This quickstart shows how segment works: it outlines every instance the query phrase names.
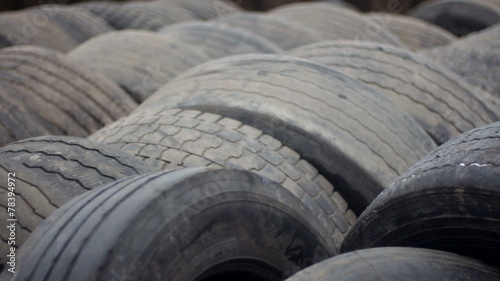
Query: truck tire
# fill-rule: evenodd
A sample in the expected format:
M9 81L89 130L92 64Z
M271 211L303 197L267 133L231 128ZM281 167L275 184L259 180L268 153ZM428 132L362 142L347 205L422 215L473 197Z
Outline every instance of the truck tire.
M158 170L145 164L139 159L115 148L100 143L78 138L59 136L47 136L28 139L10 144L0 149L0 196L1 200L0 205L2 219L6 220L8 215L7 202L7 193L10 192L8 184L8 173L14 173L15 193L16 202L15 213L17 233L15 241L15 247L21 246L28 236L39 224L59 207L76 196L95 188L128 176L153 172ZM7 244L7 232L2 230L0 248L4 254L10 248ZM4 262L5 256L2 256L0 261Z
M371 247L388 246L409 246L442 250L476 258L496 266L500 265L500 255L497 249L500 248L500 193L498 183L500 172L500 137L500 121L463 134L444 144L422 159L396 181L367 208L346 238L343 247L343 252Z
M414 248L388 247L386 248L377 248L357 251L337 256L321 262L297 273L285 281L321 281L325 280L346 281L356 281L405 280L409 281L430 280L477 280L492 281L500 279L500 270L487 266L476 260L450 253L439 251Z
M212 170L205 168L191 168L132 177L89 192L73 199L54 213L33 233L23 246L19 255L18 265L21 269L12 280L110 280L114 278L141 280L225 280L235 276L243 280L281 280L301 269L332 255L330 237L321 235L322 228L301 201L280 185L247 171L221 170ZM123 255L133 257L124 259Z
M293 3L278 8L271 11L270 15L281 18L284 18L320 32L323 36L325 40L344 40L371 41L398 46L405 47L403 43L394 35L382 27L362 16L361 14L349 9L326 3Z
M349 197L348 203L362 209L380 192L402 172L435 147L432 141L418 124L390 101L355 79L315 62L279 55L241 55L213 61L194 68L163 87L142 104L134 113L171 108L196 109L235 119L260 130L283 142L320 170L339 190L344 197Z
M446 45L454 41L458 38L448 31L428 22L413 17L386 13L373 13L368 16L372 21L384 27L395 35L407 46L414 51Z
M242 52L257 52L262 50L253 49L251 44L234 37L230 37L228 33L219 28L213 29L211 33L206 33L203 37L198 36L200 32L188 30L162 34L148 31L131 30L111 32L92 39L81 45L68 54L69 57L111 78L131 95L135 101L140 103L159 88L179 74L199 64L219 57ZM259 39L251 36L246 38L242 33L238 38L244 38L251 42L259 41ZM263 41L258 46L266 45ZM269 47L268 52L275 48Z
M358 79L378 91L384 94L417 120L420 124L439 145L451 138L474 128L499 120L500 105L488 103L486 94L478 91L469 85L459 76L429 59L400 48L374 43L340 42L327 42L304 47L290 52L293 55L317 61L339 70Z
M100 130L89 137L89 139L110 145L142 159L148 164L160 170L175 169L182 167L220 167L247 170L268 178L282 185L303 201L325 227L334 241L337 250L343 241L343 237L356 221L356 217L343 198L325 178L310 164L301 158L297 153L270 136L240 122L214 114L191 110L172 109L159 112L124 118Z
M78 136L86 136L107 124L112 122L130 112L137 104L118 86L112 81L91 71L72 61L61 53L40 47L30 46L17 46L0 50L0 59L2 63L0 70L0 79L3 89L0 93L2 100L9 100L11 104L16 106L29 114L30 118L39 120L48 131L54 134L60 134Z

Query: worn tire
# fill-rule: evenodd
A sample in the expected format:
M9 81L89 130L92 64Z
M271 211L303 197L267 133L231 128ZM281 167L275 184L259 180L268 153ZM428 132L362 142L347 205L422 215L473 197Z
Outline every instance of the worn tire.
M463 36L467 34L487 28L500 22L500 3L495 0L442 0L440 1L433 1L425 2L419 5L410 12L410 15L432 23L445 29L458 36Z
M107 76L113 80L129 93L137 102L141 102L163 85L181 73L201 63L223 56L233 54L264 51L271 52L278 49L266 43L251 35L241 34L237 37L230 36L238 31L227 32L221 28L212 28L208 25L204 36L200 36L200 30L186 29L181 28L176 32L170 32L159 34L154 32L133 30L111 32L92 39L81 45L68 54L69 57Z
M356 225L347 236L343 246L343 251L382 246L410 246L443 250L477 258L490 264L500 265L500 192L499 188L500 166L500 121L468 132L444 144L422 159L403 175L373 202L362 215Z
M414 120L396 107L393 103L357 80L315 62L279 55L241 55L213 61L194 68L163 87L140 106L134 113L169 108L197 109L235 119L259 129L283 142L320 170L339 190L343 196L348 197L348 203L361 210L390 182L434 147L433 142Z
M191 168L129 178L89 192L72 200L58 210L37 229L23 246L19 255L18 265L21 269L11 280L109 280L119 275L126 279L146 280L167 279L172 281L183 280L220 280L234 275L250 280L280 280L309 265L332 255L330 238L322 234L322 228L303 204L286 189L275 183L247 171L213 170L205 168Z
M66 29L65 29L52 19L45 17L41 17L35 13L27 11L19 11L17 12L6 12L0 13L0 37L3 38L3 46L10 45L34 45L54 49L63 52L68 52L79 44L78 40L69 34Z
M384 27L395 35L407 46L413 51L446 45L454 41L458 38L448 31L440 27L422 20L412 17L400 15L384 13L373 13L368 16L372 22L374 22Z
M445 252L424 249L395 247L388 248L379 248L356 251L331 258L299 272L285 281L323 281L327 280L344 281L356 281L405 280L410 281L433 280L477 280L492 281L500 279L500 270L489 267L476 260Z
M32 119L39 119L45 129L53 134L60 134L78 136L86 136L107 124L129 113L137 104L122 90L114 82L87 69L67 58L64 54L51 50L33 46L17 46L0 50L0 59L2 63L0 70L0 82L5 86L0 93L2 99L9 100L12 105L22 108Z
M203 20L207 20L225 16L242 11L240 7L236 5L231 2L222 0L167 0L160 0L168 3L174 3L184 8L189 11L197 18Z
M495 28L464 39L443 47L435 48L422 52L423 55L437 62L456 73L472 85L481 89L491 95L492 103L500 104L500 54L498 50L500 47L500 25ZM492 33L490 36L486 33ZM496 37L493 37L495 33Z
M290 53L297 56L317 61L339 70L358 79L379 92L383 93L417 120L421 125L437 143L441 144L453 137L477 127L499 120L500 105L488 103L484 92L478 91L463 81L460 77L443 67L424 57L403 49L390 46L373 43L339 42L328 42L303 47Z
M349 9L326 3L294 3L280 7L271 11L270 15L274 17L281 17L315 30L323 35L324 40L345 40L370 41L404 47L404 45L399 39L384 28L364 17L361 14Z
M260 13L238 13L240 14L230 15L222 18L217 22L233 27L237 27L245 29L253 33L263 37L279 46L283 49L286 50L320 41L323 41L323 36L314 30L300 25L284 18L279 18Z
M301 158L297 153L270 136L240 122L214 114L191 110L172 109L159 112L124 118L94 133L89 139L107 144L141 158L148 164L161 170L183 167L198 167L209 166L248 170L281 184L302 200L324 226L334 241L336 249L340 248L344 236L356 220L356 216L348 207L344 199L324 177L310 164Z
M13 143L0 149L0 210L2 220L7 221L7 213L8 173L14 173L16 201L15 213L17 233L15 241L15 247L20 247L33 230L47 217L59 207L76 196L94 188L113 182L118 179L134 175L153 172L158 170L145 164L139 159L113 147L84 139L60 136L49 136L29 139ZM8 249L6 232L2 230L0 248L4 254ZM0 261L4 262L5 256L2 256Z

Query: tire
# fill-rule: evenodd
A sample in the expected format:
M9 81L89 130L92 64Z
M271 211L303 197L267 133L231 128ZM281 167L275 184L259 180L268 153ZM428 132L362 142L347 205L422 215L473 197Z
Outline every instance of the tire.
M500 22L500 4L494 0L493 1L485 0L442 0L440 1L425 2L410 11L410 15L432 23L445 29L458 36L463 36L467 34L481 30Z
M242 9L236 5L231 2L227 1L213 0L206 0L202 1L198 0L161 0L169 3L174 3L181 6L189 11L198 19L205 20L214 19L218 17L221 17L242 11Z
M284 18L297 23L321 33L325 40L345 40L370 41L404 47L404 45L399 39L384 28L365 18L360 14L349 9L326 3L296 3L283 6L273 10L270 14L272 17Z
M384 94L417 120L422 127L427 131L437 144L441 144L453 137L477 127L499 120L500 106L487 103L485 94L477 91L452 72L424 57L403 49L390 46L373 43L339 42L329 42L308 46L292 51L293 55L320 62L354 77L376 90Z
M242 52L257 52L262 50L251 47L252 45L229 36L229 34L221 29L213 30L202 37L194 37L199 35L200 31L183 30L166 34L162 34L146 31L131 31L133 30L111 32L95 38L81 45L69 53L69 57L89 67L102 73L112 79L124 89L139 103L143 101L160 87L181 73L199 64L219 57ZM260 41L254 37L246 37L251 42ZM259 47L267 44L263 42L259 42ZM266 50L271 51L274 47L270 47ZM246 36L241 34L239 38Z
M324 226L334 241L336 249L340 248L344 236L356 220L355 214L348 207L344 199L334 188L313 166L303 159L297 153L270 136L240 122L213 114L198 111L173 109L159 112L124 118L94 133L89 139L110 145L142 159L149 165L161 170L203 166L247 170L273 180L288 189L307 206Z
M280 280L307 266L331 255L331 240L326 236L321 236L321 227L304 205L287 190L275 183L246 171L212 170L205 168L191 168L129 178L89 192L76 198L58 210L39 227L22 247L17 265L22 269L12 280L110 280L119 274L125 278L140 280L224 280L236 275L245 280ZM135 259L122 259L131 254Z
M312 29L305 27L283 18L271 17L271 16L259 13L241 13L221 18L218 22L233 27L237 27L245 29L253 33L263 37L279 46L283 49L286 50L316 42L323 41L323 36L319 33Z
M478 39L477 43L472 43L474 38L483 36L480 33L479 35L464 39L464 41L460 40L453 44L428 50L421 53L426 57L437 62L456 73L472 85L479 88L489 94L492 103L500 104L500 54L497 52L500 47L500 35L489 41L482 39ZM500 31L500 26L491 31L497 33Z
M2 86L1 97L28 114L29 118L38 120L44 130L54 134L70 135L83 137L112 122L130 112L137 104L111 80L98 75L70 60L61 53L51 50L33 46L20 46L1 49L0 54L1 65L0 70L0 79Z
M115 181L124 177L157 171L156 169L145 164L139 159L113 147L84 139L60 136L47 136L29 139L13 143L0 149L0 178L2 182L0 186L0 194L2 199L0 203L1 215L3 221L7 219L7 213L8 173L14 173L16 201L15 213L17 233L15 241L16 248L22 245L32 231L47 217L59 207L76 196L92 189ZM10 247L7 243L7 232L2 230L0 248L4 254ZM1 256L1 262L5 262L5 256Z
M416 164L373 202L361 216L353 229L347 236L342 248L344 252L363 248L385 246L412 246L447 251L479 259L490 264L499 265L500 231L500 196L498 181L500 174L500 156L498 152L500 148L500 121L465 133L439 147Z
M367 17L372 21L384 27L395 35L407 46L414 51L446 45L453 42L458 38L455 35L440 27L422 20L412 17L393 14L373 13Z
M162 88L142 104L133 114L169 108L196 109L232 118L261 130L281 141L299 154L317 168L332 183L354 208L362 209L387 185L414 162L434 148L432 141L415 121L382 96L356 80L322 65L313 62L280 55L241 55L210 62L192 69Z
M92 14L84 9L73 7L68 7L61 5L51 4L53 5L44 5L26 10L27 12L35 14L42 19L44 18L49 19L62 28L79 44L89 39L90 38L106 32L112 31L113 29L108 23Z
M17 12L5 12L0 15L0 36L12 46L19 45L31 45L49 48L63 52L68 52L79 44L78 40L72 37L64 28L59 25L52 19L44 17L40 17L35 13L24 11Z
M321 281L325 280L346 281L353 281L406 280L410 281L429 280L477 280L492 281L500 279L500 271L485 265L476 260L445 252L414 248L390 247L392 248L379 248L356 251L331 258L303 270L291 277L286 281Z

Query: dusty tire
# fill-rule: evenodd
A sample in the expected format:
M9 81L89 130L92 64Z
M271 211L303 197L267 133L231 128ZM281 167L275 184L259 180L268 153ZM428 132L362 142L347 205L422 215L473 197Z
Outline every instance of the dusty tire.
M213 114L198 111L173 109L159 112L124 118L96 132L89 139L107 144L141 158L148 164L160 170L188 167L220 167L251 171L276 182L288 189L306 205L324 226L334 241L336 247L340 248L344 236L357 219L354 213L348 209L347 203L328 181L310 164L299 156L296 152L285 146L279 141L249 126L244 125L240 122Z
M167 279L172 281L183 280L224 280L224 276L239 274L251 280L280 280L307 266L331 255L331 240L321 234L322 228L302 203L287 190L275 183L247 171L213 170L202 168L190 168L129 178L89 192L72 200L58 210L39 227L22 247L18 265L21 269L12 280L65 280L77 278L84 280L110 280L119 273L124 278L143 280ZM123 255L130 256L131 252L137 259L122 259Z
M463 81L461 77L428 59L403 49L390 46L373 43L339 42L331 42L306 46L291 52L291 54L320 62L352 76L385 95L416 119L439 145L453 137L472 129L499 120L500 104L492 104L487 101L485 93L478 91Z
M304 27L296 23L283 18L273 17L269 15L256 13L238 13L240 14L230 15L222 18L217 22L233 27L237 27L249 30L248 31L263 37L279 46L285 50L290 49L320 41L323 41L323 36L319 33L312 29Z
M11 104L25 111L31 119L40 120L46 130L53 134L60 134L78 136L85 136L130 112L137 104L122 90L113 81L94 73L69 59L61 53L51 50L33 46L17 46L0 50L0 58L2 65L0 69L1 83L5 86L0 93L3 99L9 100Z
M7 219L7 213L8 173L14 173L16 201L15 213L17 233L15 241L15 247L21 246L28 236L40 223L60 206L78 195L100 186L110 183L122 178L134 175L153 172L157 170L145 164L139 159L115 148L85 139L59 136L49 136L29 139L13 143L0 149L0 178L2 182L0 186L1 203L0 201L1 216L3 220ZM3 252L7 252L7 232L2 230L0 248ZM4 261L5 255L0 260Z
M32 45L55 49L56 50L64 52L68 52L79 44L78 40L72 36L62 27L52 19L45 17L39 17L36 13L25 11L20 11L18 12L5 12L0 14L0 37L3 38L4 46L8 44L13 46L18 45Z
M476 260L445 252L414 248L391 247L362 250L337 256L319 263L297 273L285 281L322 281L326 280L345 281L356 281L405 280L409 281L432 280L477 280L492 281L500 279L500 271L485 265Z
M495 0L444 0L440 1L424 2L409 12L413 16L440 26L445 29L458 36L462 36L488 27L496 24L500 22L500 4Z
M384 28L365 18L361 14L346 8L339 7L328 3L296 3L282 6L271 11L270 15L274 17L281 17L315 30L323 35L324 40L345 40L370 41L404 47L404 45L399 39Z
M90 38L106 32L112 31L113 29L109 24L100 18L97 17L93 14L83 9L75 7L51 4L52 5L42 5L26 10L27 12L35 14L39 17L49 19L61 27L66 30L66 32L80 44Z
M212 29L211 33L206 32L204 36L200 36L200 32L187 29L182 29L177 32L170 32L162 34L146 31L134 31L130 30L113 32L108 33L88 41L69 53L69 57L105 75L113 80L129 93L137 102L141 102L163 85L181 73L197 65L218 57L247 52L272 51L277 48L270 46L266 49L258 49L253 46L263 46L268 45L253 36L247 37L243 34L237 37L229 36L237 31L228 33L221 29ZM258 45L253 43L259 41Z
M444 144L425 157L403 175L373 202L365 211L346 238L343 247L343 251L382 246L412 246L447 251L473 257L498 266L500 259L500 193L499 189L500 165L500 121L468 132Z
M192 69L162 88L142 104L134 113L169 108L197 109L235 119L258 129L274 137L296 151L305 159L310 162L336 186L349 203L360 209L364 207L395 178L434 147L432 141L416 122L380 94L367 87L360 82L325 66L310 61L279 55L242 55L210 62Z
M472 85L481 89L492 95L491 97L494 103L500 104L500 55L498 51L500 47L500 25L491 30L487 30L476 35L469 36L463 40L459 40L452 44L445 46L431 49L421 53L427 57L437 62L463 77L468 82Z
M202 0L204 1L196 0L160 0L168 3L174 3L182 7L191 12L196 18L204 20L214 19L218 17L222 17L225 16L242 11L242 9L236 5L231 2L222 0Z
M384 13L374 13L368 16L372 21L384 27L395 35L407 46L413 51L446 45L454 41L458 38L448 31L428 22L413 17Z

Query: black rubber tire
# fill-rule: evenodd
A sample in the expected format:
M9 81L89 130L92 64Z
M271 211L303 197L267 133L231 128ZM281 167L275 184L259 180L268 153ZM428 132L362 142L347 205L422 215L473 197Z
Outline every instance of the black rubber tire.
M373 13L368 16L372 22L374 22L385 28L394 34L407 46L413 51L446 45L454 41L458 38L448 31L428 22L413 17L386 13Z
M446 252L414 248L391 247L389 248L377 248L357 251L337 256L321 262L297 273L285 281L324 281L328 280L343 281L361 281L401 280L410 281L435 280L471 280L494 281L500 279L500 270L489 267L476 260Z
M495 0L442 0L440 1L431 1L425 2L419 5L410 12L410 15L432 23L445 29L458 36L463 36L467 34L481 30L500 22L500 3Z
M412 246L447 251L473 257L498 266L500 265L500 192L499 188L500 166L500 121L468 132L444 144L425 157L403 175L373 202L362 215L345 240L343 247L344 252L363 248L385 246Z
M27 12L35 14L42 19L44 18L49 19L62 28L73 38L80 44L92 37L107 32L114 30L107 22L84 9L76 7L52 4L50 5L42 5L26 10Z
M288 189L307 206L324 226L335 243L336 249L340 248L344 236L356 220L355 214L349 209L344 199L324 177L310 164L301 158L297 153L270 136L240 122L214 114L191 110L172 109L159 112L124 118L94 133L89 139L107 144L141 158L148 164L160 170L173 169L184 167L219 167L248 170L274 181Z
M170 32L163 34L147 31L131 30L111 32L92 39L81 45L68 54L69 57L107 76L113 80L129 93L137 102L141 102L166 83L181 73L197 65L219 57L235 54L279 50L253 36L245 34L241 34L237 37L230 36L238 31L227 32L221 28L207 26L205 36L200 36L200 30L186 29L180 29L175 32ZM256 47L268 46L261 49Z
M500 116L500 105L487 102L485 93L478 91L463 81L461 77L429 59L400 48L375 43L351 42L327 42L303 47L290 53L297 56L317 61L339 70L358 79L378 91L384 94L417 120L420 124L439 145L453 137L472 129L499 120Z
M47 217L59 207L76 196L94 188L110 183L125 177L158 171L152 167L144 163L138 158L110 146L84 139L60 136L47 136L24 140L11 144L0 149L0 216L5 222L8 217L7 213L8 173L15 173L15 192L16 204L15 208L16 230L15 248L21 246L31 232ZM11 247L7 243L7 231L2 231L0 245L3 254ZM0 262L4 261L6 257L2 255Z
M177 7L171 6L171 12L165 12L166 9L149 9L146 3L134 4L123 4L117 3L96 1L98 2L90 2L74 5L85 9L108 22L112 27L118 30L127 29L149 30L153 31L162 28L163 26L183 21L194 20L193 16L186 11Z
M12 46L19 45L34 45L54 49L63 52L68 52L79 44L78 40L69 34L65 29L52 19L45 17L41 17L32 12L26 11L19 11L17 12L6 12L0 13L0 36Z
M78 136L85 136L129 113L137 104L117 85L109 79L92 72L77 63L70 60L63 54L56 51L34 46L16 46L0 50L0 59L2 63L0 69L0 82L3 86L0 95L12 105L16 106L28 114L28 118L38 120L41 125L40 131L47 131L53 134L60 134Z
M458 41L453 44L428 50L421 53L425 56L441 64L459 75L473 86L477 87L490 94L493 103L500 104L500 54L498 50L500 47L500 25L493 29L478 34ZM476 42L475 38L478 38Z
M301 269L332 255L330 237L323 235L322 228L300 200L280 185L247 171L215 170L204 168L190 168L129 178L89 192L72 200L58 210L33 233L23 246L19 255L18 265L21 270L14 276L13 280L110 280L118 275L136 280L224 280L229 276L240 276L241 280L281 280Z
M285 50L316 42L323 41L323 37L319 32L283 18L273 17L269 15L261 13L239 13L221 18L218 22L233 27L237 27L245 29L253 33L263 37Z
M134 113L171 108L196 109L232 118L259 129L283 142L320 170L339 190L356 212L363 209L395 178L434 147L432 140L414 120L396 107L392 102L355 79L315 62L279 55L241 55L218 60L193 68L162 88L142 104Z
M385 29L358 13L352 10L327 3L294 3L285 5L271 11L270 15L274 17L281 17L315 30L323 35L324 40L344 40L371 41L398 46L405 47L403 43L394 35Z
M222 0L160 0L168 3L174 3L184 8L189 11L197 18L203 20L215 19L215 18L229 15L233 13L241 12L242 10L240 7L231 2Z

